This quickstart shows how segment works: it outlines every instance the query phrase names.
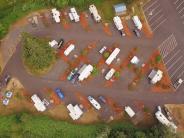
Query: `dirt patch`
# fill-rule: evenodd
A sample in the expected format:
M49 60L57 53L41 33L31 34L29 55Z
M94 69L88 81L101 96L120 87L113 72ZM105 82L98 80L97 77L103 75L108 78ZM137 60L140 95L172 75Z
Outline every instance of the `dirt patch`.
M165 106L166 108L171 114L178 124L178 129L177 130L181 132L184 132L184 104L166 104Z
M2 89L2 97L0 107L0 114L4 115L11 114L17 112L25 111L34 112L34 108L33 105L30 100L27 99L24 89L21 83L15 78L11 79L7 86L3 91ZM2 103L2 101L4 98L5 92L9 90L13 92L13 95L9 102L9 105L8 106L4 106Z
M110 27L108 23L104 23L103 26L103 30L105 33L106 34L109 36L112 36L112 33Z

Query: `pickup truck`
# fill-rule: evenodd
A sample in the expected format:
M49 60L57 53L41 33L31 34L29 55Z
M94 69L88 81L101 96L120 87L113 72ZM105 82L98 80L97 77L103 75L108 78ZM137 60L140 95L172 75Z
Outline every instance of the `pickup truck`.
M101 105L91 96L88 96L88 99L91 104L92 104L95 109L100 110L101 109Z

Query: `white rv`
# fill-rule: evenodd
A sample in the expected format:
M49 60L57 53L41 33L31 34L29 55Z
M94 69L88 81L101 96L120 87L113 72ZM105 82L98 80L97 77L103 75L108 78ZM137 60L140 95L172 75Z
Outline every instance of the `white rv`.
M111 54L107 59L105 62L107 65L110 65L115 58L116 58L120 51L120 49L119 48L115 48L113 52Z
M78 78L80 82L81 81L82 81L87 78L88 78L90 74L91 74L93 70L93 66L89 64L89 65L86 66L85 64L83 68L82 66L82 70L80 69L78 73L80 74Z
M53 18L54 19L56 23L60 23L60 12L55 8L51 10Z
M100 22L101 21L101 17L98 13L97 9L94 4L93 4L89 6L89 9L90 13L93 17L96 22Z
M114 74L115 73L115 69L111 68L107 74L106 74L105 78L106 80L110 80Z
M67 106L68 111L69 109L69 113L70 117L74 120L77 120L78 119L82 116L83 112L80 108L79 105L72 106L74 105L70 104L68 105Z
M69 17L71 21L79 22L80 20L80 18L78 14L77 13L76 9L73 7L74 8L70 8L70 10Z
M130 108L132 107L126 106L125 105L125 109L126 113L130 116L128 117L132 117L131 118L135 116L135 112Z
M132 19L137 29L141 30L142 28L142 24L139 18L137 17L139 16L133 16Z
M125 34L123 30L123 25L120 17L119 16L115 16L113 19L115 25L118 30L119 32L120 30L121 35L124 36L125 36Z
M75 49L75 45L74 44L70 44L64 52L64 55L67 56Z
M34 103L34 105L37 110L38 111L42 112L46 110L46 105L45 107L44 102L42 102L40 98L35 94L31 97L31 98Z
M168 127L171 127L174 131L175 133L177 129L177 127L174 123L169 121L164 115L161 111L157 111L155 114L156 117L160 123Z

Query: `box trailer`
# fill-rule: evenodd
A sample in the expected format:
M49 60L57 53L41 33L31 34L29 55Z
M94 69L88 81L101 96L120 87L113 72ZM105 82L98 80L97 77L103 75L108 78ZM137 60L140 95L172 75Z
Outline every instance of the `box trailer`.
M79 105L77 105L73 106L72 104L68 104L67 107L68 111L69 109L69 113L70 117L74 120L77 120L78 119L82 116L83 112L80 108Z
M46 110L46 107L39 97L35 94L34 95L33 94L31 98L34 103L34 105L37 110L38 111L42 112Z
M122 30L123 30L123 25L120 17L119 16L115 16L113 19L114 23L116 27L119 31Z
M90 74L91 74L93 70L93 66L89 64L89 65L86 66L79 74L80 74L78 78L80 80L78 81L82 81L87 78L88 78Z
M130 116L128 117L132 117L131 118L135 116L135 112L130 108L132 107L126 106L125 105L125 109L126 113Z
M115 73L115 69L111 68L108 72L105 77L106 80L110 80L114 74Z
M53 18L54 19L56 23L60 23L60 12L55 8L51 10Z
M75 45L74 44L70 44L64 52L64 55L67 56L75 49Z
M133 16L132 19L137 29L141 30L142 28L142 24L139 18L137 17L139 16Z
M76 9L73 7L74 8L70 8L70 11L69 16L71 21L79 22L80 20L80 18L78 14L77 13Z
M115 48L113 52L111 54L107 59L105 62L107 65L110 65L115 58L116 58L120 51L120 49L119 48Z
M98 13L96 6L93 4L89 6L89 9L90 13L93 17L96 22L100 22L101 21L101 17Z

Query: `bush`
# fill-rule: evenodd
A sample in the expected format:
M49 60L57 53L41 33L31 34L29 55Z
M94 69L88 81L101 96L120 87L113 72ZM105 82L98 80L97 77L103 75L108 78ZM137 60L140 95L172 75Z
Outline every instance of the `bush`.
M161 56L159 55L155 57L157 58L155 59L156 63L159 63L161 60Z
M95 64L93 67L92 75L95 76L97 76L99 74L99 70Z
M56 56L54 50L49 46L47 41L43 39L40 39L30 35L30 34L25 33L21 36L23 36L23 50L22 54L23 60L26 66L31 73L36 74L42 74L47 72L51 66L55 62L56 58Z
M116 71L114 75L117 79L118 78L120 77L120 72Z
M109 52L105 52L103 55L106 60L110 55L110 53Z

